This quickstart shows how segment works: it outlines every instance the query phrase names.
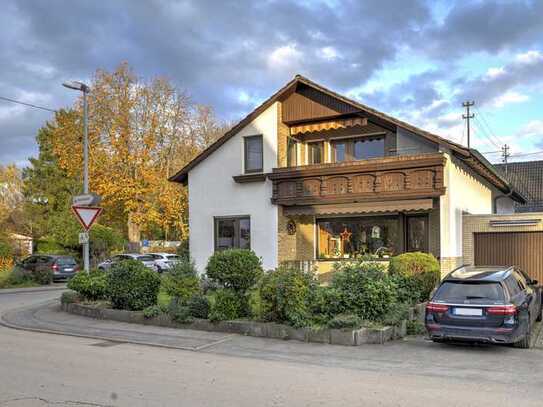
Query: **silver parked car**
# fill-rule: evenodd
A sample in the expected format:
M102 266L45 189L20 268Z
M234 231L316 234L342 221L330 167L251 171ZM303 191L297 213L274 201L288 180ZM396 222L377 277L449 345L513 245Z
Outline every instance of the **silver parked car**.
M98 264L98 269L103 270L109 270L113 264L118 263L125 260L137 260L142 262L145 266L154 271L158 271L153 257L146 254L131 253L116 255L107 260L103 262Z
M158 272L161 273L170 269L172 265L181 261L181 257L178 255L170 253L148 253L147 255L153 257Z

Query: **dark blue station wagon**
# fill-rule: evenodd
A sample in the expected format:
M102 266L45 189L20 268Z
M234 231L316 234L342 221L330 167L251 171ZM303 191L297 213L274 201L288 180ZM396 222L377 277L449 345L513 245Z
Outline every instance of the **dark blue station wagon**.
M426 308L425 326L431 339L436 342L455 341L463 341L512 344L522 348L529 348L532 330L536 320L540 322L542 315L541 288L536 280L531 279L517 267L486 267L464 266L453 271L442 281Z

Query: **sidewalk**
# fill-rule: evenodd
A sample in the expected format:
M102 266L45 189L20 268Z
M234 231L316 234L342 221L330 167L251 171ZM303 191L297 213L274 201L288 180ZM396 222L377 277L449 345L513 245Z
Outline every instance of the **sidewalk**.
M28 293L48 291L58 291L67 289L66 283L54 283L48 286L31 287L21 288L14 288L0 289L0 295L5 294L11 294Z
M233 335L229 334L182 329L178 329L126 323L106 320L101 320L74 315L62 311L57 300L36 306L21 308L4 312L1 316L0 323L10 328L73 336L92 338L117 342L139 344L195 351L203 349L229 339Z

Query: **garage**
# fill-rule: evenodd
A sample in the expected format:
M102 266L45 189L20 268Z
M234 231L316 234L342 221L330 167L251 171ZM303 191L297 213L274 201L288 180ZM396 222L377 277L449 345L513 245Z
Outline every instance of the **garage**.
M481 232L473 234L474 262L475 265L514 265L518 266L533 278L543 283L543 231L505 231L503 232Z

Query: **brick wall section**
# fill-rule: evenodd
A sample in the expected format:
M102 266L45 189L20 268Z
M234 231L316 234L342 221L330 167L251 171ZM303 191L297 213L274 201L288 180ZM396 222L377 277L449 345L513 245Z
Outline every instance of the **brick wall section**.
M278 264L284 261L301 260L314 260L314 224L315 220L313 216L303 216L287 217L283 215L283 210L282 206L278 206ZM293 235L288 235L286 225L291 218L296 222L296 233Z
M283 107L281 102L278 102L277 117L277 128L278 132L277 137L277 167L287 167L287 146L289 133L289 127L283 123L282 118L282 109Z
M464 265L464 261L463 257L445 257L440 259L440 264L441 274L442 278L446 276L449 272L463 265Z
M509 215L463 215L463 255L465 264L470 265L474 264L474 233L483 232L512 232L535 231L543 231L543 221L533 226L505 226L493 227L489 224L491 220L498 220L502 221L524 219L543 219L543 212L535 213L520 213Z

